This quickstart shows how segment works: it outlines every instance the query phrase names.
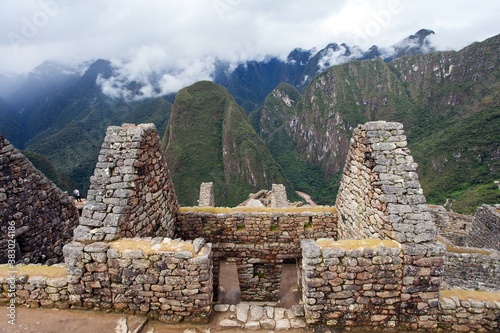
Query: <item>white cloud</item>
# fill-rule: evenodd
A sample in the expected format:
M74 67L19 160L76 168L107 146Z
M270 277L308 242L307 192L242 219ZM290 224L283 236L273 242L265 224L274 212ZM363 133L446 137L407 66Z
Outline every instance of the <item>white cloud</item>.
M113 59L113 64L117 67L115 80L101 81L102 87L112 93L120 93L117 89L133 79L143 84L143 95L155 95L157 90L168 91L199 78L210 78L214 58L237 62L252 59L262 59L270 55L285 57L295 47L323 49L330 42L345 43L351 46L358 44L364 49L376 44L386 48L422 28L433 29L436 33L432 40L441 48L458 48L500 33L500 22L497 17L500 10L500 2L485 0L410 1L406 0L307 0L187 0L181 1L145 0L88 0L84 1L66 0L1 0L0 6L0 72L27 72L46 59L75 63L87 59Z
M211 58L195 59L176 59L169 54L160 45L154 45L142 46L133 50L129 54L130 58L125 61L118 59L111 60L114 68L113 75L108 78L98 77L97 82L102 88L103 93L114 98L123 98L131 100L136 99L154 97L163 95L177 91L183 87L201 80L210 80L215 68L214 64L215 59Z

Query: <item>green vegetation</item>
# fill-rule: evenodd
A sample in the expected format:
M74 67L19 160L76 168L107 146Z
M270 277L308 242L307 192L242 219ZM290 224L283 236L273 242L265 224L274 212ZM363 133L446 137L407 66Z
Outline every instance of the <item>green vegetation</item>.
M54 166L48 159L41 155L34 152L26 151L22 151L22 152L38 170L42 173L53 182L62 190L67 191L70 195L76 186L70 178Z
M272 74L240 68L242 79L259 82L255 91L237 90L238 96L247 96L247 100L237 100L247 111L254 110L247 116L225 89L210 82L199 82L178 92L173 106L166 98L155 98L132 102L121 99L110 99L103 95L93 76L83 77L78 90L55 95L38 110L22 120L26 125L24 129L5 101L0 100L0 133L27 132L26 136L12 134L13 142L26 143L25 153L39 169L63 189L80 188L85 195L107 126L131 123L153 122L160 133L165 133L162 142L167 154L169 167L181 205L197 205L200 182L213 181L217 206L233 206L247 199L248 193L270 188L272 183L284 183L290 201L299 200L294 190L307 192L317 204L334 205L352 130L360 123L375 120L397 121L403 124L410 149L419 167L419 178L429 203L442 204L450 198L455 212L471 213L482 203L500 203L500 191L494 181L500 180L500 77L497 55L500 44L500 36L479 43L475 43L458 52L442 52L401 58L388 63L381 60L356 61L332 67L315 78L301 93L292 85L281 83L266 98L261 108L255 110L256 101L262 99ZM238 82L229 82L233 92L239 88Z
M225 88L204 80L178 91L172 110L169 127L164 137L163 143L166 148L167 158L179 201L183 205L196 205L200 183L211 180L214 184L215 201L218 206L235 206L248 198L248 194L261 189L270 188L272 183L282 183L287 184L287 180L267 149L265 144L252 127L244 111L235 102Z
M415 159L419 162L419 172L428 202L443 205L448 198L453 199L452 209L461 213L473 213L476 207L484 203L491 204L500 202L500 189L492 181L500 179L500 158L499 154L500 144L500 109L486 110L463 119L458 119L451 124L423 138L411 146Z
M500 190L493 182L500 179L500 79L496 51L500 44L500 37L494 37L482 43L476 43L459 52L443 52L402 58L385 64L381 59L371 61L355 61L339 66L334 66L315 78L305 90L303 96L298 96L293 89L282 84L266 98L263 107L250 115L253 124L265 140L272 154L295 189L309 193L317 203L332 204L335 199L352 129L358 124L374 120L398 121L403 124L408 143L419 169L420 181L429 203L444 204L447 199L453 199L453 210L463 213L472 213L481 203L500 203ZM277 97L277 91L293 96L294 106L290 107ZM326 145L332 147L327 151L323 150Z
M81 111L85 116L80 115L77 119L72 120L67 123L60 121L62 127L50 134L45 132L32 139L24 152L34 158L33 163L42 170L56 169L70 177L73 182L72 187L78 187L84 196L89 186L90 177L93 173L99 152L108 126L113 125L118 126L124 123L131 123L154 122L160 134L164 132L170 112L171 104L162 98L150 99L137 102L127 102L123 100L116 100L111 104L101 96L101 101L86 104L86 109ZM57 178L52 178L50 170L48 177L65 190L69 190L66 184ZM44 155L45 159L44 163L38 163L34 156ZM82 100L78 104L87 103ZM49 168L47 164L53 164Z

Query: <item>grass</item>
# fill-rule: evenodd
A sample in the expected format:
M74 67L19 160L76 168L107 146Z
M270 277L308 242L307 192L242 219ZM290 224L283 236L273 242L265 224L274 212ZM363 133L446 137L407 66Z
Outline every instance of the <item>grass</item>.
M500 292L489 292L483 291L467 290L463 290L454 289L450 290L441 290L440 295L441 300L444 297L448 298L455 297L461 300L466 300L470 299L480 301L493 301L500 302Z
M319 213L325 213L329 212L336 215L336 208L332 206L318 206L310 207L312 206L302 207L199 207L193 206L191 207L180 207L179 210L180 213L185 213L194 212L214 214L222 214L245 213L284 213L297 214L306 212Z
M52 265L54 266L38 265L16 265L14 269L11 268L9 264L2 264L0 267L0 276L5 278L10 276L10 272L15 271L16 276L24 275L33 276L41 276L49 278L61 278L67 276L66 269L64 266L60 266Z
M395 248L400 248L401 246L398 242L390 240L369 239L355 240L341 240L335 241L331 239L322 238L317 240L316 243L322 248L326 247L337 248L347 250L360 249L362 248L367 249L374 249L382 247Z
M454 245L447 241L442 237L438 235L437 240L442 243L445 244L447 253L448 252L457 253L474 253L486 255L490 255L493 254L489 251L481 249L474 248L460 247Z
M121 252L128 249L136 249L141 250L146 253L152 253L160 251L168 251L173 252L182 250L186 250L194 253L194 248L193 244L188 242L182 241L178 241L167 239L160 243L154 244L150 241L139 239L122 239L109 243L111 248L117 249Z

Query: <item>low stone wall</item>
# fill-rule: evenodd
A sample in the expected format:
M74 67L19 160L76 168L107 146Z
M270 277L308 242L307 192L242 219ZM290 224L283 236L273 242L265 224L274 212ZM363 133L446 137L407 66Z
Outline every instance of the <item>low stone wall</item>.
M69 308L69 299L67 278L65 265L58 264L53 266L31 265L17 265L13 267L9 265L0 265L0 284L1 288L0 299L0 304L8 304L8 308L13 302L12 309L16 306L27 306L31 308L36 308L40 307L47 308L55 308L64 309Z
M443 282L450 288L478 290L500 291L500 257L497 251L491 250L489 255L487 250L465 248L458 248L454 249L461 252L445 252L444 275Z
M439 326L446 332L500 332L500 293L489 293L472 291L456 290L450 290L448 291L443 291L439 304L440 313L439 318Z
M177 235L183 239L193 239L201 237L213 244L214 270L214 286L217 291L218 283L219 264L221 260L235 261L237 267L242 299L250 301L264 300L277 301L282 267L283 263L289 261L293 262L301 256L300 241L307 238L314 239L325 237L336 238L337 222L336 210L332 207L308 208L294 208L287 212L281 209L264 208L260 207L258 211L242 208L229 209L217 208L210 210L196 209L192 207L182 207L178 212Z
M183 239L194 239L200 237L211 243L258 244L273 243L292 243L296 245L300 254L300 240L306 238L337 238L337 217L335 207L325 207L316 208L308 207L287 209L276 209L259 207L255 209L235 208L231 209L217 208L213 210L193 207L183 207L179 210L177 218L177 236Z
M341 327L376 326L391 328L397 327L404 330L437 329L439 289L441 281L444 248L439 244L400 244L394 241L369 239L363 240L342 240L336 242L330 239L322 239L317 241L309 240L302 241L303 269L303 300L305 304L306 318L309 323L322 323Z
M492 248L500 251L500 208L483 204L476 212L466 243L467 246L485 248Z
M110 243L98 242L87 245L77 242L69 243L64 249L68 275L70 301L71 307L94 309L112 309L144 314L168 323L176 323L185 319L194 322L207 322L211 311L213 291L212 286L212 253L210 244L205 244L201 238L191 242L186 242L160 238L122 239Z
M316 241L306 240L302 242L303 262L302 288L306 319L309 324L315 324L322 323L330 326L343 327L363 327L367 326L388 327L396 327L399 319L399 310L401 306L401 295L403 272L403 258L401 245L395 241L365 240L335 241L324 239Z
M28 263L40 263L53 264L63 261L62 249L65 244L71 241L74 229L78 224L78 212L71 198L35 168L31 162L0 135L0 229L2 233L0 237L0 264L5 263L14 264L19 262Z
M438 234L447 239L455 245L460 246L465 246L472 222L474 218L472 215L466 215L449 212L442 206L433 205L429 205L429 209L433 220L438 230Z

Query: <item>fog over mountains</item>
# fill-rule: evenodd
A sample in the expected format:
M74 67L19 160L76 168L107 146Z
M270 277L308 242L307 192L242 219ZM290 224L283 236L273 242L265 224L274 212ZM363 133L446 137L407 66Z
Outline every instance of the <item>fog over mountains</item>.
M212 58L206 58L188 62L180 62L176 68L168 70L165 51L161 47L145 46L127 62L111 59L109 66L110 74L103 73L97 76L96 82L101 88L103 93L112 98L121 98L132 100L162 96L173 93L186 86L200 80L210 80L227 87L239 102L244 103L247 99L257 106L272 89L281 82L291 83L298 87L304 86L315 76L331 66L348 62L352 60L374 59L380 57L387 61L407 55L424 54L434 51L430 38L434 31L423 29L389 47L381 47L374 45L367 50L345 44L332 43L319 50L314 49L306 50L299 48L293 49L285 60L274 56L269 56L264 59L235 63ZM17 105L21 94L36 94L42 89L50 89L62 85L70 84L83 75L93 61L89 60L74 66L62 64L47 60L26 75L19 76L0 74L0 96ZM243 86L250 89L257 86L244 81L260 79L267 81L259 83L264 86L263 91L248 92L240 97L238 91ZM256 95L245 99L246 94ZM251 111L251 107L246 107L247 111Z
M479 204L500 201L500 196L494 181L500 179L500 122L498 66L499 35L456 51L437 51L431 42L434 31L423 29L388 47L373 46L365 50L352 45L332 43L319 50L295 48L285 59L275 56L237 63L210 58L176 63L176 69L167 71L163 49L149 46L142 49L128 62L102 59L90 60L73 67L47 60L26 75L0 75L0 133L26 154L35 165L66 191L77 187L85 194L107 126L125 123L154 123L165 141L168 133L183 133L178 128L211 128L212 141L244 143L246 148L234 150L235 159L221 158L217 168L203 171L203 175L215 175L225 187L216 190L228 205L236 203L250 191L262 189L277 179L289 185L290 191L299 190L309 194L320 204L333 204L351 132L356 125L373 119L403 122L412 152L420 165L419 174L429 202L442 204L451 197L464 212L469 212ZM215 157L190 151L191 140L204 137L176 135L174 139L164 142L172 159L173 177L188 185L181 197L191 204L199 182L211 180L189 173L200 165L209 166ZM210 127L181 116L185 110L210 113L217 125ZM225 109L204 107L214 100L209 96L216 96ZM216 154L223 150L218 143L203 150ZM245 170L245 180L234 170ZM216 84L195 84L201 80L211 81ZM249 160L245 158L249 154L256 158ZM236 179L228 183L223 179Z

